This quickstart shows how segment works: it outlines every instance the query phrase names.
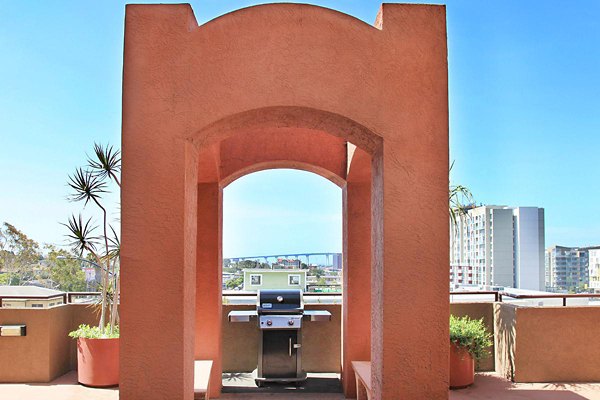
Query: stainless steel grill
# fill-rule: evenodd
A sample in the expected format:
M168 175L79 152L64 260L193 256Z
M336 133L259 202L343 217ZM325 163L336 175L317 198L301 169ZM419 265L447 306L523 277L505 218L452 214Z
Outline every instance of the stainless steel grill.
M283 290L259 290L257 296L257 304L256 311L233 311L229 313L229 321L234 322L249 322L253 317L257 317L259 332L259 345L258 364L255 379L256 384L260 387L266 382L292 382L299 384L306 380L306 374L302 368L302 324L303 318L309 318L313 321L329 321L332 317L328 311L304 310L302 290L281 289Z

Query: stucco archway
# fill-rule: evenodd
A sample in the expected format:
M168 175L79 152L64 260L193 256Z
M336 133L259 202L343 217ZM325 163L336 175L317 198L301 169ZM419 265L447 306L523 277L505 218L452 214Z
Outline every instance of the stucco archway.
M371 213L371 157L381 157L375 146L381 140L377 135L348 118L319 110L296 107L271 107L234 115L200 130L192 138L199 156L197 216L198 220L196 285L196 321L195 354L197 358L215 360L213 379L219 380L222 365L221 298L222 189L235 179L255 171L274 168L293 168L312 172L332 181L343 190L344 238L344 255L349 251L355 255L351 258L344 256L344 292L353 296L345 295L343 305L342 372L344 392L349 396L355 395L355 384L350 360L370 360L370 319ZM348 139L357 139L370 145L372 156L366 151L353 145ZM218 395L218 385L213 385L214 395Z
M448 259L447 199L448 153L447 83L445 12L441 6L383 4L375 28L336 11L299 4L273 4L240 10L198 27L189 5L131 5L127 7L124 66L123 125L121 399L192 398L194 340L204 327L216 326L215 320L195 327L197 311L216 309L215 277L196 280L197 267L219 265L220 236L220 187L223 178L261 165L292 162L330 172L346 181L345 204L348 214L368 211L372 243L367 250L347 248L348 260L371 258L370 307L347 305L348 321L371 311L370 344L375 398L420 398L441 399L447 397L448 308L447 271ZM276 145L281 134L294 138L311 135L337 138L330 144L345 162L345 169L299 151L310 143L303 139L295 157L283 159L260 154L240 163L223 163L223 151L230 139L271 135ZM365 226L351 225L361 217L349 216L345 227L346 243L352 243L351 235L365 235ZM220 346L213 331L199 334L209 350Z

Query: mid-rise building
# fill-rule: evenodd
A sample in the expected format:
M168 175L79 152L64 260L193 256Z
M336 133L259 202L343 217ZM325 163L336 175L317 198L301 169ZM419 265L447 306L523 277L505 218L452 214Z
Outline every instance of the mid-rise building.
M554 291L569 291L574 292L584 290L590 288L600 292L600 246L588 247L575 247L559 246L555 245L546 249L546 282L547 290Z
M589 250L588 264L589 278L589 288L598 294L600 291L600 246Z
M544 209L536 207L513 207L488 205L490 206L469 207L451 227L450 238L450 283L454 288L459 285L500 286L534 290L543 290L545 285L544 249L545 245L544 231Z

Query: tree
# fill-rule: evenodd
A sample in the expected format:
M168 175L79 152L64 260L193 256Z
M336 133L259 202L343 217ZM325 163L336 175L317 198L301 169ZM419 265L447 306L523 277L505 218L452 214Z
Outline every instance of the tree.
M57 284L59 290L76 292L86 290L87 283L86 280L86 276L81 266L81 262L75 259L73 254L70 252L62 249L58 249L53 246L47 246L49 252L46 258L49 270L50 279Z
M77 217L73 214L65 225L69 230L68 236L71 240L72 249L80 256L91 257L100 268L101 274L101 304L99 328L103 329L108 324L110 328L110 334L117 330L118 318L118 306L120 287L120 236L108 221L108 212L102 201L103 194L107 193L112 182L120 190L120 181L118 177L121 169L120 151L109 145L105 146L94 144L94 156L88 158L87 168L78 168L73 175L69 176L68 186L73 190L70 196L70 201L83 201L85 205L92 203L101 210L103 218L101 226L102 231L101 235L96 235L94 226L91 219L84 220L81 214Z
M241 285L242 285L243 281L243 277L238 277L231 279L226 282L226 287L231 290L235 289Z
M20 231L14 226L5 221L0 229L0 271L7 273L6 283L10 285L17 285L34 278L37 269L39 269L39 263L41 256L39 244Z

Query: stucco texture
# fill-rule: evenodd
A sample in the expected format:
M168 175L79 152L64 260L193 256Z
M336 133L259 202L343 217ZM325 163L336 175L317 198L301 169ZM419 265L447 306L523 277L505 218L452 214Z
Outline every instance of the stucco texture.
M193 357L214 357L216 377L221 369L222 312L220 298L222 188L236 178L261 169L289 167L312 171L345 188L353 165L348 149L356 145L370 160L356 174L370 177L370 217L362 222L371 234L355 235L349 219L347 251L370 252L370 263L355 267L370 276L370 291L352 290L357 278L346 280L346 306L349 313L371 308L370 351L364 348L353 354L371 354L374 399L445 399L448 395L448 322L447 269L439 266L448 265L448 118L445 8L441 6L383 4L374 27L333 10L301 4L272 4L239 10L198 26L190 6L182 5L128 5L126 13L123 92L122 261L121 399L192 399ZM342 341L354 332L365 333L366 320L346 319ZM359 247L358 241L371 240L369 248ZM352 346L365 347L365 341L349 341ZM219 385L214 383L212 396L219 395ZM346 199L349 210L354 199Z
M505 304L497 304L495 309L496 319L496 329L498 333L496 354L497 360L496 371L517 383L544 382L600 382L600 347L595 345L600 334L600 308L593 306L547 307L521 307Z

